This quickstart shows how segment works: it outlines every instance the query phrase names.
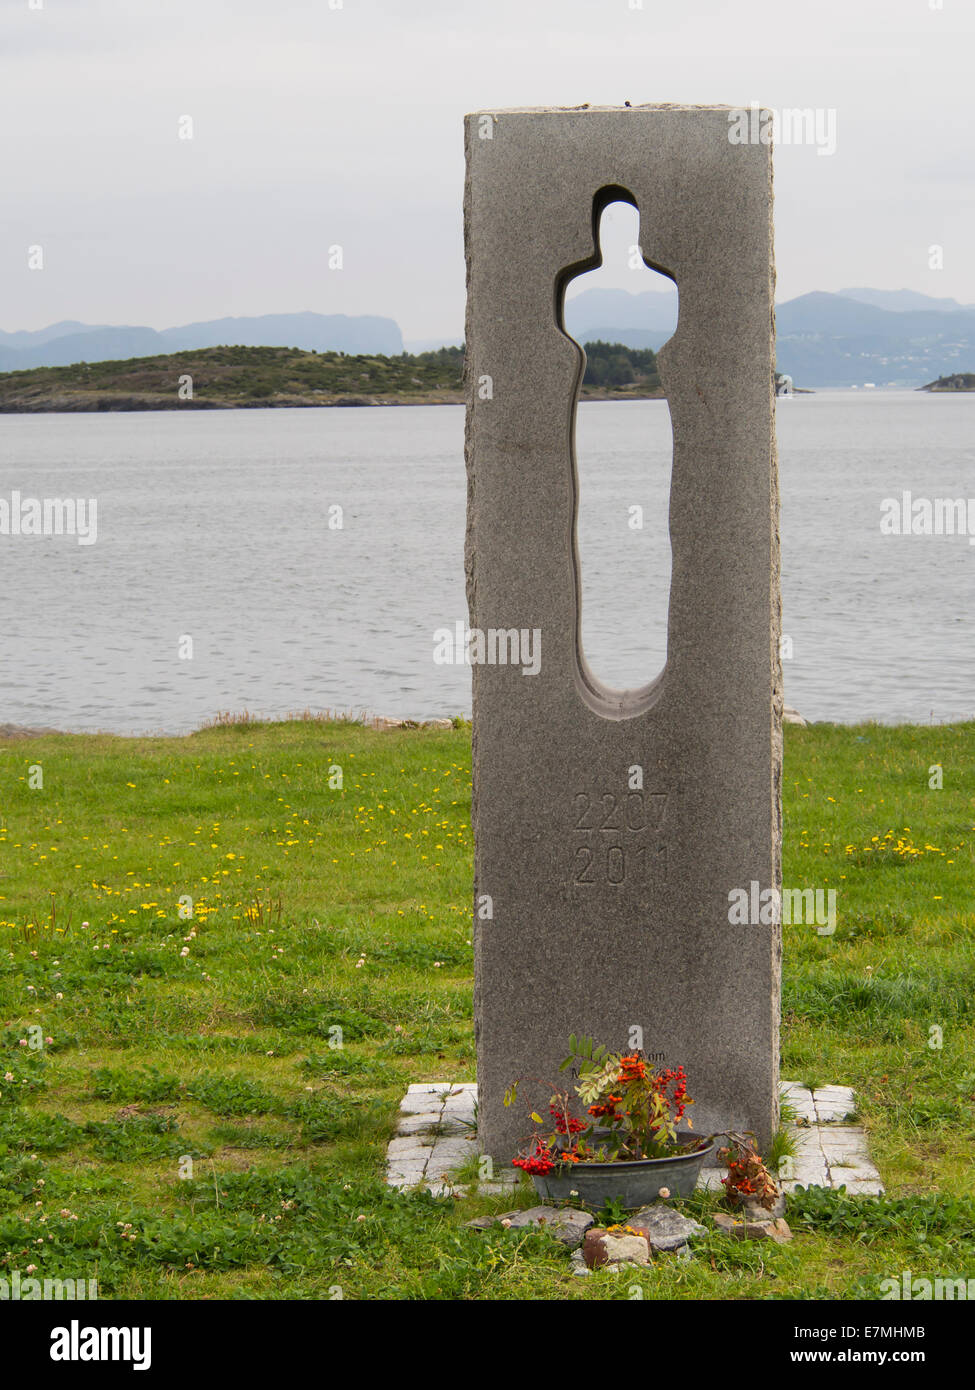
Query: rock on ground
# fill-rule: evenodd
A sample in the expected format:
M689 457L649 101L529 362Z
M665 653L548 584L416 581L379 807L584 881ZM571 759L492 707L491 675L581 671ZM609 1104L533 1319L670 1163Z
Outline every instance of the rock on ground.
M627 1219L626 1226L645 1234L651 1252L658 1253L674 1251L685 1245L692 1236L704 1233L705 1227L693 1219L686 1217L663 1202L658 1202L641 1210Z
M590 1228L585 1235L582 1252L585 1263L591 1270L607 1266L646 1265L650 1262L649 1244L645 1236L622 1232L618 1234L599 1228Z
M524 1210L506 1212L494 1217L480 1217L466 1224L475 1229L485 1229L495 1225L502 1224L511 1229L520 1229L532 1226L544 1227L551 1235L569 1249L574 1250L581 1246L586 1230L593 1225L593 1217L588 1213L570 1208L558 1208L541 1205Z
M755 1221L736 1217L728 1213L718 1212L713 1217L714 1226L723 1233L739 1239L751 1239L772 1240L779 1244L784 1244L792 1239L792 1232L786 1221L780 1218L775 1220Z
M769 1222L783 1216L785 1211L785 1195L780 1192L777 1196L771 1208L764 1208L760 1202L748 1199L732 1208L735 1213L747 1220L757 1222Z

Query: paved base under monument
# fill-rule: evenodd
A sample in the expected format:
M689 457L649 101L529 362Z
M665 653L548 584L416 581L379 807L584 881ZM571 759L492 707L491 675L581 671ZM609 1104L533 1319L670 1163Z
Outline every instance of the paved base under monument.
M467 1172L457 1177L457 1171L480 1157L476 1128L477 1083L428 1082L411 1085L401 1103L397 1132L387 1149L387 1183L398 1188L424 1187L436 1195L466 1195L472 1191L510 1193L518 1186L520 1175L512 1170L493 1174L489 1181ZM846 1121L855 1111L855 1095L850 1087L828 1086L811 1090L797 1082L782 1081L780 1088L782 1102L791 1109L797 1144L792 1178L779 1180L782 1190L787 1193L799 1186L845 1187L850 1195L876 1195L884 1192L879 1173L869 1158L865 1130ZM716 1167L703 1170L698 1187L720 1191L725 1169Z

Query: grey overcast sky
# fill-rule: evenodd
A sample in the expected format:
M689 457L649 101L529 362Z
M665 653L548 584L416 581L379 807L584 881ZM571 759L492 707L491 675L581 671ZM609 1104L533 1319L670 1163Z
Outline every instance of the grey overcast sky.
M464 285L461 215L464 111L524 105L669 101L836 109L836 152L822 157L813 146L781 146L775 155L778 298L848 286L905 287L975 303L974 0L805 0L419 0L15 0L0 0L0 329L34 329L61 319L164 326L214 317L305 310L392 315L408 339L446 337L462 330ZM600 283L638 289L622 262ZM28 246L43 246L44 270L28 270ZM328 270L328 246L344 247L343 270ZM943 246L944 269L928 269L931 245ZM192 116L193 140L179 140L180 117Z

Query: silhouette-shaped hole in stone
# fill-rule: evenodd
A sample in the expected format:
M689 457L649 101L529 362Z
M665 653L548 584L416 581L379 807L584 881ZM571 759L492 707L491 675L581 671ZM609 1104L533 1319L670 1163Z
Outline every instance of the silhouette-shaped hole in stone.
M627 386L636 386L643 371L653 372L656 360L650 344L629 354L581 346L617 336L609 330L639 332L661 345L677 324L677 294L673 276L646 263L640 248L640 222L635 200L625 189L602 189L593 204L594 255L564 271L556 291L560 327L580 351L580 367L573 406L572 437L576 471L576 517L573 537L579 608L577 653L582 693L591 706L607 717L631 717L652 705L666 663L671 566L669 507L673 452L670 412L665 400L637 400L624 406L579 402L582 383L627 398ZM586 300L593 291L601 292L598 300Z

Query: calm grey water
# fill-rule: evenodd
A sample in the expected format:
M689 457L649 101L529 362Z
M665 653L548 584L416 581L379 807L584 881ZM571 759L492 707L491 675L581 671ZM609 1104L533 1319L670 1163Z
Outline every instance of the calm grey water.
M462 406L0 417L0 497L95 497L98 504L97 543L83 547L71 536L0 536L3 659L0 668L0 722L126 732L190 730L222 710L278 715L308 707L424 718L470 711L470 668L433 663L433 631L466 618L462 560L465 498ZM811 720L927 721L975 717L975 548L963 537L882 536L880 502L887 495L975 496L975 396L823 392L779 402L784 618L794 655L785 663L786 699ZM584 645L597 674L615 685L642 683L661 665L670 559L664 521L671 441L665 402L583 404L579 414ZM620 584L645 600L623 605L613 598ZM343 529L329 529L329 507L343 507ZM642 531L628 524L634 504L646 511ZM192 637L193 659L180 659L180 638Z

